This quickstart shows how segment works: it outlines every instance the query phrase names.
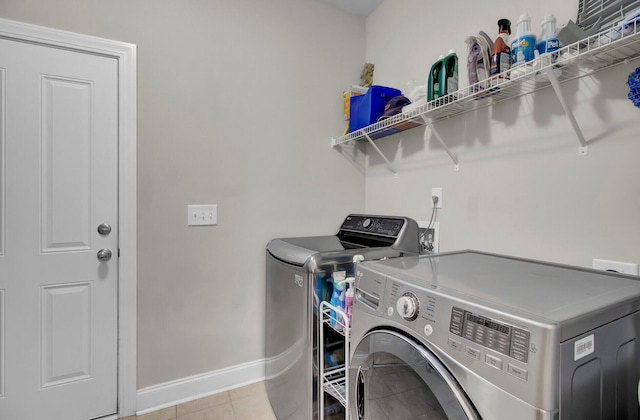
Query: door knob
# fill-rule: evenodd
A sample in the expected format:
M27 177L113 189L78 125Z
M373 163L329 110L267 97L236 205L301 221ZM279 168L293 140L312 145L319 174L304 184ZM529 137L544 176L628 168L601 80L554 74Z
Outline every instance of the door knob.
M112 251L109 249L102 249L98 251L97 255L97 259L102 262L105 262L110 260L112 256Z
M104 236L108 235L111 231L111 227L109 224L105 223L103 223L98 226L97 230L99 234Z

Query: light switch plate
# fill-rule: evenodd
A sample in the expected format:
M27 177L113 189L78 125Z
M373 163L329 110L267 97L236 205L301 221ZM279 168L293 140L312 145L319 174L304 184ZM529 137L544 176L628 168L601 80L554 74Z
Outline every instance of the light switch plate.
M217 204L210 204L208 205L188 205L188 226L209 226L218 224L217 209Z

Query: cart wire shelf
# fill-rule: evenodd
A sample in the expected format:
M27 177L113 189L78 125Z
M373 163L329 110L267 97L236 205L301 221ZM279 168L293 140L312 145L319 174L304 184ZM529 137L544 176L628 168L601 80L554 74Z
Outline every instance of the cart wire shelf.
M349 420L349 412L348 408L349 394L348 390L349 376L349 355L350 327L347 315L341 308L336 307L325 301L320 302L320 339L319 370L323 392L331 396L345 408L345 420ZM344 337L344 363L336 366L328 366L325 362L325 326L334 330ZM320 420L324 419L324 397L320 398Z

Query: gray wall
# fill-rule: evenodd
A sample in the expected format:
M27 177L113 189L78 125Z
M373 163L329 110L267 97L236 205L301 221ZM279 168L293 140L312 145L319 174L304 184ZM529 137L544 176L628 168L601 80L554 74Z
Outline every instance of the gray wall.
M376 142L399 169L397 175L392 174L372 149L368 151L366 182L366 211L376 213L397 213L428 221L431 214L430 197L432 187L443 187L443 209L438 212L441 252L468 248L589 267L593 258L640 263L640 140L640 111L627 98L627 77L640 63L636 61L563 85L563 90L590 145L588 156L578 157L578 141L551 88L479 111L436 124L436 128L460 160L460 170L455 172L453 163L430 132L424 142L422 128L402 133ZM483 30L495 38L498 18L507 17L512 21L514 31L519 14L526 12L532 17L532 28L538 35L543 16L552 12L561 24L577 17L576 0L526 2L521 0L490 0L479 2L435 2L411 0L386 0L367 20L367 60L376 63L376 84L400 87L413 80L423 83L433 62L454 47L460 58L460 85L468 85L465 38Z
M138 44L138 247L138 389L264 358L264 250L269 238L333 233L346 214L364 210L363 155L353 150L359 165L329 147L329 139L343 131L341 92L359 80L365 52L365 21L311 0L207 0L121 0L88 2L84 0L3 0L0 4L0 17ZM187 204L219 204L219 225L215 227L186 227Z

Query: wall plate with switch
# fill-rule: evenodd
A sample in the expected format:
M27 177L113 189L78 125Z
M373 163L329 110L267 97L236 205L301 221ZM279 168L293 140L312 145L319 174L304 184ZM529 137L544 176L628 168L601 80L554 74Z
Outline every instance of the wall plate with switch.
M637 275L639 274L639 265L633 263L619 262L606 260L596 259L594 257L592 264L592 268L600 270L615 272L624 274Z
M436 188L432 188L431 199L431 206L432 208L441 209L442 207L442 200L443 190L440 186ZM433 198L437 196L437 200L435 204L435 206Z
M217 207L216 203L211 205L188 205L188 226L196 226L217 225L218 223Z
M429 228L429 221L418 221L419 232L420 236L420 245L421 253L439 253L439 222L432 222Z

